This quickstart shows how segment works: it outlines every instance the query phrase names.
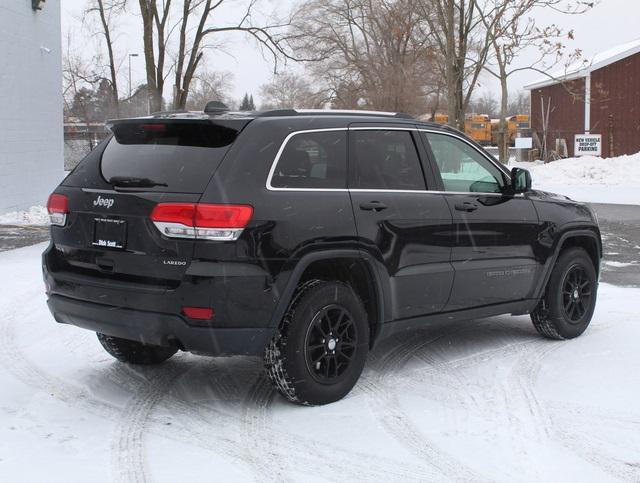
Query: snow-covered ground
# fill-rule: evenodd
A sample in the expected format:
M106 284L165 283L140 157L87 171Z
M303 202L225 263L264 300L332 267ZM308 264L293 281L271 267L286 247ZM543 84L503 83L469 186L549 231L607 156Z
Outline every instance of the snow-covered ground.
M588 156L561 160L545 164L541 162L530 163L526 162L517 163L512 161L508 167L518 166L527 169L531 172L534 188L565 195L578 201L605 203L628 204L640 204L640 153L633 155L606 159Z
M49 216L46 207L42 206L32 206L29 210L23 211L17 211L0 214L0 224L7 225L47 225L49 222Z
M601 285L598 307L591 328L579 339L563 342L548 341L537 336L527 317L504 317L435 327L385 341L371 354L361 381L347 398L330 406L311 408L292 406L273 393L262 372L260 361L242 357L215 359L180 354L157 368L133 368L113 361L100 347L93 333L55 323L46 308L40 271L42 244L0 254L0 481L95 481L329 481L640 481L640 321L635 303L640 297L640 290Z

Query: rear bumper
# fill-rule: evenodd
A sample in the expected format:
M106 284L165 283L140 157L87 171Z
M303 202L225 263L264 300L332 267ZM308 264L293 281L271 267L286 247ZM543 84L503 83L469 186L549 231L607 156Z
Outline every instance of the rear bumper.
M261 355L266 345L275 332L273 328L217 328L189 326L180 316L118 307L77 300L59 295L50 295L47 304L57 322L72 325L113 336L136 341L152 345L177 347L183 350L214 355Z

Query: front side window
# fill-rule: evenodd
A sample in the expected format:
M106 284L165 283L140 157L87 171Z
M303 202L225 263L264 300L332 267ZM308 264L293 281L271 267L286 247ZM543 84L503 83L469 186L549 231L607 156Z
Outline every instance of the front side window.
M279 158L271 180L271 186L277 188L310 189L346 189L346 156L347 150L346 131L327 131L325 132L313 132L297 134L290 138Z
M349 133L352 145L350 160L350 174L349 187L353 189L392 190L426 190L424 178L417 151L410 132L398 130L354 130Z
M487 159L471 146L459 139L446 135L422 132L431 148L444 185L445 191L458 192L499 193L504 189L505 181L501 171Z

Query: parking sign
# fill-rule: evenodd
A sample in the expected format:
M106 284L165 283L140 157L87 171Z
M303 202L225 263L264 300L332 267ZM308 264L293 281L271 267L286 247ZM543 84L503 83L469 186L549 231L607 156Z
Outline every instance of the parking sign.
M601 156L602 140L602 136L599 134L586 134L582 135L575 135L575 148L574 150L575 156L583 156L587 155L596 156Z

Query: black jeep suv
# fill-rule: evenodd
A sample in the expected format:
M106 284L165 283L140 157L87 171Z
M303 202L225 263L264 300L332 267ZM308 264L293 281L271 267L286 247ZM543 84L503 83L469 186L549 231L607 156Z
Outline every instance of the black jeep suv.
M454 129L391 113L286 110L257 113L236 113L216 107L201 112L163 113L144 118L111 121L111 134L65 178L49 199L52 241L42 257L49 308L57 321L96 331L104 348L118 360L135 364L158 364L180 350L211 355L264 355L265 368L276 389L292 402L322 405L345 397L360 376L369 350L385 336L432 322L529 313L539 334L556 340L577 337L587 328L594 311L602 246L597 220L589 207L558 195L532 190L528 171L520 169L507 170L473 141Z

